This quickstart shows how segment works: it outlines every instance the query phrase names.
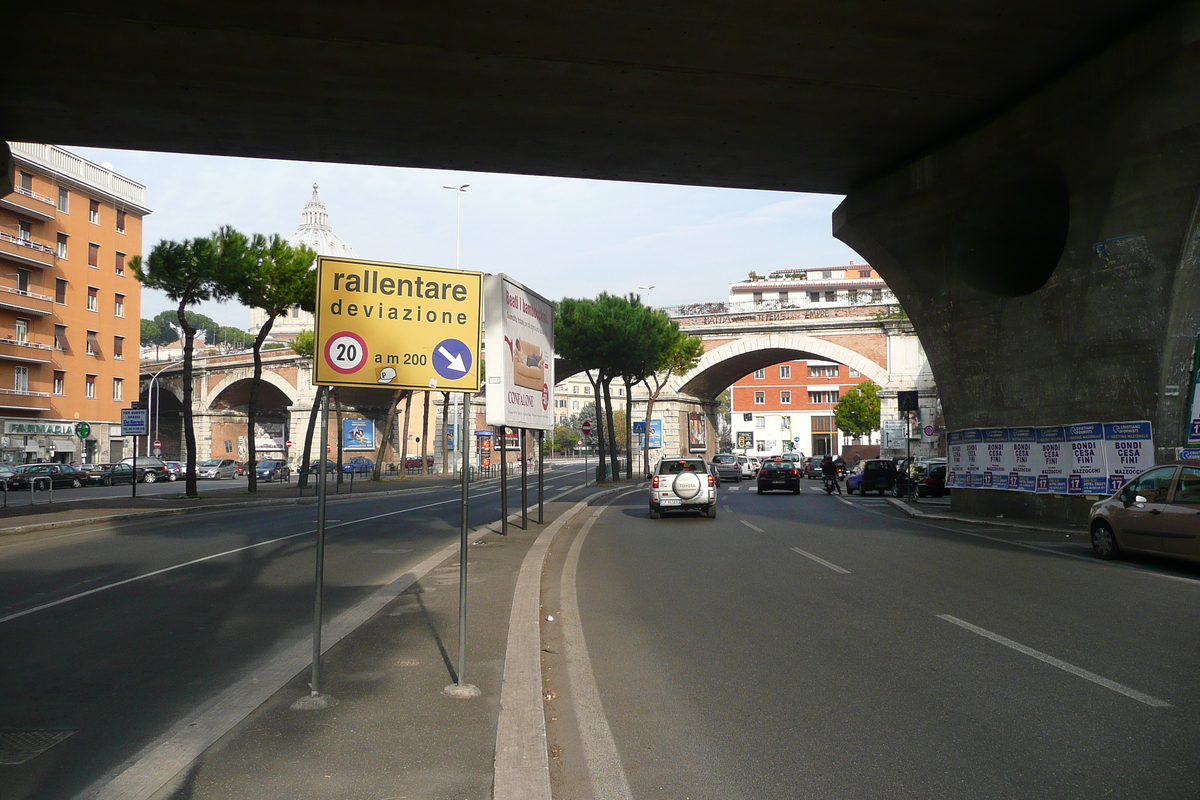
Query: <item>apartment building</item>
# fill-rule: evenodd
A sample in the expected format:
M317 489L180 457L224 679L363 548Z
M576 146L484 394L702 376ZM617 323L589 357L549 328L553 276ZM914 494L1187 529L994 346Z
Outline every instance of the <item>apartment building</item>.
M852 261L849 265L774 271L768 276L754 276L749 280L730 284L728 299L730 304L750 306L755 308L848 309L851 313L857 307L893 305L897 303L895 296L869 264L857 264Z
M588 404L597 401L592 386L586 375L581 373L572 376L557 384L554 389L555 425L563 425L571 418L579 414ZM614 412L626 409L625 386L618 381L614 381L611 390L611 398Z
M23 463L52 460L70 463L116 460L132 454L132 444L120 436L120 410L139 397L140 285L127 263L142 252L142 219L147 213L144 186L56 146L9 142L14 164L13 191L0 200L0 463Z

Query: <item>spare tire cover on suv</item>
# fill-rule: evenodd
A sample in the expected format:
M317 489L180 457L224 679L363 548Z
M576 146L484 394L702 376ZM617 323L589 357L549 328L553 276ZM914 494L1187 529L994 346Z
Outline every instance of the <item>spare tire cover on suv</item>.
M681 472L676 477L672 484L672 489L675 494L682 499L687 500L695 498L701 492L702 484L699 475L693 472Z

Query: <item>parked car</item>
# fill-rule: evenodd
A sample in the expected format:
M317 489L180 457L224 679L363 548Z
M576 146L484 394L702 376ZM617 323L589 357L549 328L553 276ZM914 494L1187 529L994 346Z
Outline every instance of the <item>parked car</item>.
M712 461L712 470L717 477L717 481L728 480L732 480L736 482L740 482L742 478L742 471L738 461L738 457L734 454L722 453L715 456Z
M807 480L820 480L822 477L822 471L821 466L822 458L817 456L807 458L804 464L804 474Z
M675 458L663 458L659 463L652 478L649 493L649 515L651 519L658 519L663 511L684 510L698 510L710 518L717 518L717 492L720 481L715 473L701 457L682 456Z
M374 462L369 458L362 456L355 456L348 459L343 462L342 471L346 473L367 474L372 472L374 468Z
M16 472L14 468L7 464L0 464L0 481L6 485L7 485L8 480L15 476Z
M914 487L914 494L918 497L941 497L946 493L945 484L947 465L946 458L912 460L905 469L899 469L892 487L893 497L908 496L910 481Z
M757 471L753 465L751 459L745 456L738 456L738 463L741 470L741 478L752 479L756 476Z
M1115 559L1127 550L1161 554L1200 562L1200 461L1178 461L1148 469L1132 479L1111 497L1093 504L1089 516L1089 526L1093 549L1101 559Z
M406 469L421 469L421 457L418 455L408 455L405 462ZM431 455L427 455L426 460L427 465L431 470L434 465L434 457Z
M54 488L78 488L84 485L86 481L86 475L80 472L70 465L55 462L47 463L24 464L16 467L14 476L8 480L8 486L10 490L29 490L31 481L35 481L35 491L45 488L47 481L34 479L48 477L51 481Z
M162 460L153 456L136 456L136 466L140 482L147 483L153 483L161 480L168 481L174 479ZM120 463L134 466L134 457L124 458Z
M238 474L238 463L232 459L211 459L197 463L197 477L201 479L212 479L219 480L227 478L235 478Z
M139 463L135 473L132 463L121 463L109 465L103 465L105 469L89 474L89 484L108 486L123 484L132 484L136 474L138 482L154 482L158 479L153 467L149 468L150 473L155 475L153 480L147 481L148 468L142 466L139 458Z
M168 480L173 481L184 479L186 476L186 466L183 462L175 461L164 461L164 466L169 474Z
M277 481L290 481L290 468L286 462L273 460L258 461L255 471L257 480L268 482Z
M800 469L797 463L789 460L779 459L781 460L764 462L762 468L757 475L757 494L762 494L769 491L780 491L789 490L796 494L800 494Z
M891 488L895 480L896 470L894 461L883 459L867 459L857 463L849 472L846 479L847 491L852 494L856 491L864 495L869 491L874 490L882 494Z

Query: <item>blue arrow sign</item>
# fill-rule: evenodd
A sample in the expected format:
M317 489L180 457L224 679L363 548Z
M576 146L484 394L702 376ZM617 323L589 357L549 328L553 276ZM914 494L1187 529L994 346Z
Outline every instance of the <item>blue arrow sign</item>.
M458 339L446 339L435 346L432 357L434 367L438 374L449 380L461 378L470 371L473 361L472 355L468 345Z

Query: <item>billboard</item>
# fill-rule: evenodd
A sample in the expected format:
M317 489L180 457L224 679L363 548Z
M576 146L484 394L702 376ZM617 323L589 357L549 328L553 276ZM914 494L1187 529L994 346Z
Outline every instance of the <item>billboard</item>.
M491 367L487 372L486 419L487 425L549 430L554 428L554 414L551 405L552 388L555 384L554 369L554 307L551 302L504 275L487 275L484 284L487 353L491 354Z
M1148 420L1111 423L1083 423L1060 426L952 430L948 435L948 463L946 485L952 488L976 488L1049 494L1110 495L1118 491L1131 478L1154 465L1154 450L1151 424Z
M687 416L688 426L688 453L705 453L707 449L707 428L704 414L696 412L689 412Z
M650 422L650 430L647 438L646 449L662 449L662 419L652 419Z
M374 421L369 419L343 419L342 428L342 446L344 451L372 451L376 449L375 442Z
M481 345L482 273L320 256L317 262L317 298L313 381L315 385L478 391Z

